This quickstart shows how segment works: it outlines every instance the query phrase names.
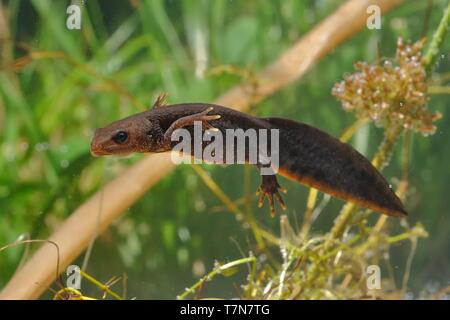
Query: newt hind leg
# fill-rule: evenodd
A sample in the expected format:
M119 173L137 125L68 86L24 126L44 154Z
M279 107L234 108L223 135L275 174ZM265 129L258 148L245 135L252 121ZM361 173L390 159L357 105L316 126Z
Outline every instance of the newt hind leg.
M282 209L286 211L286 206L283 199L278 191L280 191L286 194L287 190L279 185L277 180L276 175L261 175L262 179L261 184L256 193L259 197L258 202L258 207L262 207L264 202L264 198L267 196L269 203L271 216L275 216L276 213L275 208L273 196L275 195L279 202Z

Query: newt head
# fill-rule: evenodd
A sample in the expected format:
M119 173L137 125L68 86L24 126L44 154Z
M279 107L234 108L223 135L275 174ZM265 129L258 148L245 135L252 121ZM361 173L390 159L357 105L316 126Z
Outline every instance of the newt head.
M146 117L142 114L138 114L133 116L114 122L105 127L96 129L90 145L90 151L93 156L114 155L126 155L133 152L148 152L149 148L152 143L153 138L152 131L152 123L148 117Z

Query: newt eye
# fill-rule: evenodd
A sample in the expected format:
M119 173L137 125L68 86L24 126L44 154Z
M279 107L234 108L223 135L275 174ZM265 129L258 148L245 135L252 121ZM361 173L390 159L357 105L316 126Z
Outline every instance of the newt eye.
M118 144L121 144L125 142L128 138L128 134L124 131L118 131L112 138L112 140Z

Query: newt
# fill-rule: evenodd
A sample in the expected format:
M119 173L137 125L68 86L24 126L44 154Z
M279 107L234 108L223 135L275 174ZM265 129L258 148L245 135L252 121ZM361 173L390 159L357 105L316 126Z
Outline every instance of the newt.
M222 106L205 103L187 103L171 105L164 105L164 98L160 96L151 109L114 122L105 127L96 129L91 144L91 154L95 156L114 155L123 155L131 153L155 153L171 151L176 143L171 138L175 130L182 128L192 131L194 122L200 121L204 130L214 129L224 132L228 129L279 129L279 167L278 174L333 196L380 213L396 217L406 217L407 213L402 203L380 172L362 155L351 146L310 125L284 118L260 118ZM262 175L262 182L256 193L259 197L258 206L262 207L265 197L268 198L271 214L275 215L274 197L278 199L280 205L284 210L286 206L279 192L287 191L279 185L276 175Z

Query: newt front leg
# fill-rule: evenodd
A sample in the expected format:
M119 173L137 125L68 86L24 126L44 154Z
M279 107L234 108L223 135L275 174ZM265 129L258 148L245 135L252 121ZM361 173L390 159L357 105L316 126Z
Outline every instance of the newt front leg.
M165 147L170 147L171 143L171 138L174 131L181 128L192 125L197 121L202 122L202 126L204 126L206 130L211 129L215 129L208 121L221 119L221 115L208 115L209 112L213 110L213 107L210 107L205 110L201 112L191 115L180 118L173 122L164 134L162 144Z

